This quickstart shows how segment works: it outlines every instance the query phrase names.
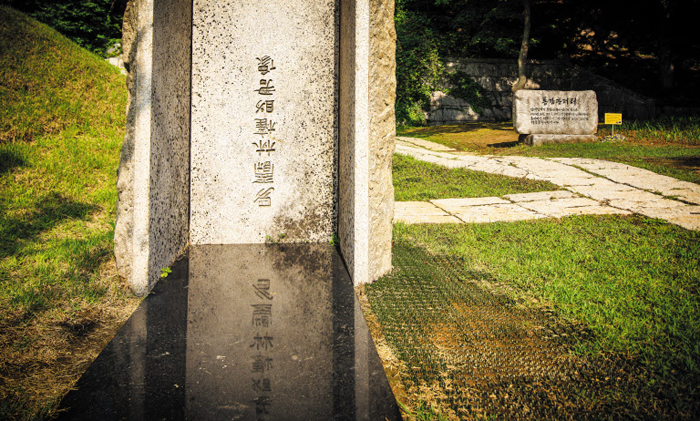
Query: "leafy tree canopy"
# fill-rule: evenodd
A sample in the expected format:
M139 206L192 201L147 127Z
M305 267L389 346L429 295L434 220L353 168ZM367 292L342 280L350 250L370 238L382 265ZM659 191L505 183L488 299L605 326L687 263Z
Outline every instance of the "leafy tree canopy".
M122 22L127 0L0 0L0 4L6 4L31 16L47 24L73 40L83 47L97 53L103 53L116 42L121 40Z

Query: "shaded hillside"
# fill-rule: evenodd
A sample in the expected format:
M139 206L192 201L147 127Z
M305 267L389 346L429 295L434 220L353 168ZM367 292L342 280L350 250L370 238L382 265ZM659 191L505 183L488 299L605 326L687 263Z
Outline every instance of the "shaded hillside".
M116 274L113 255L113 234L116 196L116 172L125 124L126 92L125 77L99 57L79 47L52 29L12 9L0 5L0 166L0 419L44 419L54 410L57 403L132 311L136 302Z

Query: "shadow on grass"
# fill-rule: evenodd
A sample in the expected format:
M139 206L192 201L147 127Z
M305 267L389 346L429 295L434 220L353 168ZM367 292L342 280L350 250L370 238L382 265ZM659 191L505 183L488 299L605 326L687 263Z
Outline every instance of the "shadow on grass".
M56 192L52 192L45 195L37 201L34 211L15 217L5 219L0 227L0 257L5 257L13 255L23 248L27 241L35 239L42 233L50 230L58 225L63 221L69 219L76 219L85 220L100 207L95 205L77 202Z
M696 171L700 171L700 156L686 156L684 157L679 157L657 158L650 157L642 158L645 161L649 163L654 164L669 166L685 170Z
M509 148L518 146L523 144L523 142L521 141L514 141L510 142L504 142L488 144L485 146L496 148Z
M0 150L0 175L4 174L10 171L14 168L19 167L25 165L25 161L23 157L18 153L14 151Z
M506 131L512 131L513 129L512 123L508 122L475 122L473 123L467 123L456 125L435 126L398 128L399 135L403 134L407 134L425 136L452 134L468 133L484 129Z

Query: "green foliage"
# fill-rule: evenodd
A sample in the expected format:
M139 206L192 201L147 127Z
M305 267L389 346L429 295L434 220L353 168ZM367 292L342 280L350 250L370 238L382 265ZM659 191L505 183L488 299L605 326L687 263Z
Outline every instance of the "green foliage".
M458 71L450 74L449 79L450 83L453 87L446 92L452 96L466 100L474 112L481 113L484 108L490 105L489 99L485 94L484 88L475 81L467 74L461 71Z
M509 420L514 414L523 419L606 419L616 413L615 419L692 419L699 409L696 396L700 377L700 333L696 322L700 316L698 233L657 220L640 217L577 216L552 220L481 224L395 224L393 232L393 272L366 287L368 300L381 326L382 334L399 362L402 382L414 401L434 397L442 409L477 419L477 415ZM575 351L580 365L567 366L568 357L554 345L557 337ZM542 367L534 379L518 370ZM558 382L556 375L575 367L576 372ZM560 412L553 412L549 396L557 396ZM619 358L626 362L627 368L607 364ZM518 411L524 403L528 411ZM617 382L605 383L618 376Z
M121 39L121 29L123 16L126 6L127 0L30 0L0 0L0 4L7 4L54 28L75 42L82 47L97 53L104 54L113 44Z
M430 93L436 88L442 74L443 68L438 49L437 38L429 27L429 22L421 14L401 7L402 2L398 1L395 21L398 41L396 54L397 66L397 82L396 117L399 124L421 125L425 124L425 117L423 111L428 109L430 102Z
M416 405L413 411L412 411L403 404L401 402L397 402L402 411L408 416L410 421L448 421L449 418L440 414L436 412L434 408L424 402L419 401Z
M645 121L629 120L623 121L622 125L615 128L615 132L619 133L626 137L637 139L645 139L653 141L692 145L700 145L700 117L671 117ZM611 125L601 125L599 128L599 135L606 133L611 132Z
M412 244L421 244L433 253L458 256L470 265L482 268L488 272L488 278L532 293L538 298L554 304L564 314L587 324L594 332L593 342L580 342L579 351L587 353L614 352L638 356L647 364L667 375L674 369L697 380L700 373L700 332L694 322L700 317L700 296L697 281L700 277L700 245L700 234L657 220L640 217L611 217L575 216L556 221L548 220L508 223L448 225L427 225L395 226L395 236L407 239Z
M545 0L532 0L532 28L528 59L563 59L591 69L633 90L658 99L659 103L696 107L700 96L700 63L698 38L694 32L696 18L700 12L700 1L679 1L641 0L631 7L626 3L603 0L578 1L574 0L549 1ZM436 66L426 65L425 57L434 56L438 65L450 57L468 58L475 57L517 59L523 32L523 2L519 0L396 0L397 56L397 80L400 91L420 93L421 83L431 88L437 81L431 77ZM398 121L409 121L409 104L418 104L426 110L426 95L404 95L397 98Z
M45 134L57 134L71 126L88 126L97 121L107 126L117 127L124 122L123 107L120 102L125 96L123 78L116 69L73 43L52 29L6 6L0 6L0 96L0 143L11 141L31 141ZM104 82L115 88L105 89Z
M431 92L437 90L445 74L444 63L448 57L517 57L522 29L519 0L498 1L480 0L397 0L395 22L397 34L397 88L396 115L398 124L425 125L424 112L429 109ZM480 88L461 76L454 76L458 78L456 91L471 102L475 111L486 105L479 96Z

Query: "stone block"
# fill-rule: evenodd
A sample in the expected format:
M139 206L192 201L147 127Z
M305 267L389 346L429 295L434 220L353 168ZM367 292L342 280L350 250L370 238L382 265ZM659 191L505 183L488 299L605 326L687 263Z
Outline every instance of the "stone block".
M550 134L591 135L596 133L598 121L598 106L595 91L561 91L539 90L519 90L514 94L513 109L513 121L516 132L520 134Z
M556 190L558 191L537 192L529 193L511 194L503 196L505 198L516 203L521 202L528 202L541 201L555 199L559 199L572 198L576 196L569 191L565 190Z
M327 242L337 232L344 257L355 283L371 282L391 269L391 225L393 218L393 190L390 171L394 145L395 51L394 4L393 0L308 0L292 3L275 0L261 8L248 1L236 6L210 0L183 1L130 0L124 22L124 56L129 94L127 130L119 168L117 224L115 230L115 251L119 274L126 278L134 291L144 295L159 277L160 269L169 266L189 244L222 244L261 243L268 237L283 238L288 242ZM272 30L259 30L262 21Z
M458 213L456 216L463 221L469 223L488 223L500 221L506 221L510 222L515 221L540 219L546 216L529 210L515 204L494 204L496 205L475 206L464 208L462 212Z
M159 278L160 269L169 266L177 255L187 246L189 238L189 174L191 2L185 1L144 0L129 2L125 16L123 47L129 97L127 111L127 128L120 160L117 185L118 197L115 233L115 253L118 273L128 279L131 288L138 294L145 294Z
M596 135L581 135L559 134L530 134L524 138L524 143L531 146L537 146L547 144L576 143L587 143L596 142L597 140Z
M232 7L225 3L207 0L195 0L193 12L192 51L192 95L190 240L192 244L218 244L263 243L267 237L282 237L291 242L328 242L335 231L334 210L336 123L336 71L335 0L319 0L294 3L270 0L262 9L252 5ZM274 30L260 30L259 22L267 22Z

